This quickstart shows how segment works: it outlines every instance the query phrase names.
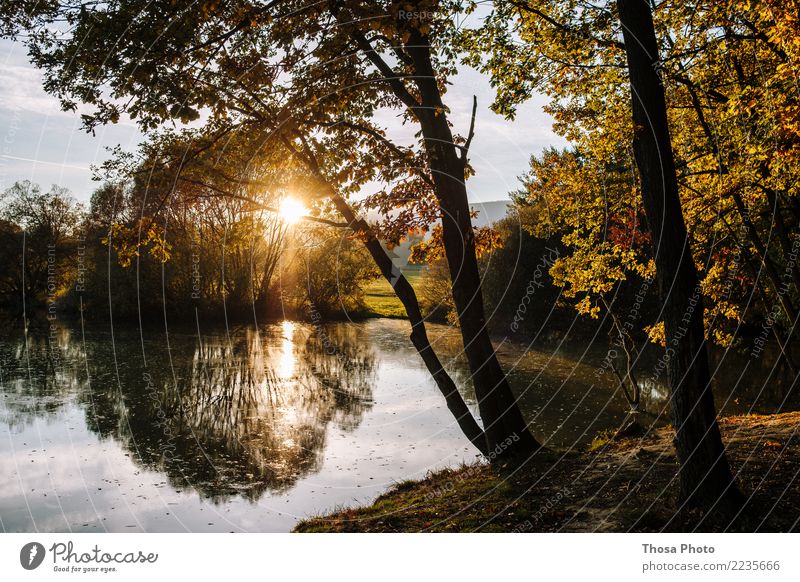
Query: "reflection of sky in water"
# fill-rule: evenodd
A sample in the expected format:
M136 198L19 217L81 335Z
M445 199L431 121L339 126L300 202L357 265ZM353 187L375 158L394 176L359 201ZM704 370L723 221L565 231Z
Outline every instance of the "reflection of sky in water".
M1 344L3 369L0 423L8 437L0 440L0 525L4 531L287 531L298 518L338 506L368 502L398 480L423 476L429 470L475 459L422 368L407 352L404 359L367 345L363 327L355 335L329 330L326 337L339 356L326 355L311 326L286 323L267 327L260 336L251 331L231 331L231 347L223 334L205 336L199 345L190 335L170 334L170 356L176 368L169 371L162 340L145 335L148 369L158 389L157 407L148 401L137 335L116 332L114 344L120 370L114 369L109 334L87 332L85 362L79 335L62 336L62 366L55 377L45 363L45 337L31 341L30 370L16 340ZM159 449L168 437L176 443L174 454Z
M397 481L423 477L427 471L476 458L407 340L407 322L375 320L363 324L316 327L286 322L256 330L245 328L206 334L199 343L193 335L171 332L169 355L159 333L144 334L145 368L139 334L115 330L114 345L108 332L88 329L84 345L79 332L60 329L57 362L47 357L47 336L30 333L27 353L21 335L0 339L0 471L0 530L11 531L286 531L300 518L340 506L367 503ZM624 415L624 403L610 385L595 385L597 365L604 355L602 348L577 357L558 351L525 351L505 343L498 351L538 435L559 446L586 443L600 430L615 426ZM468 375L458 357L458 335L442 326L431 326L431 337L474 411ZM657 411L667 395L658 381L645 389L648 406Z

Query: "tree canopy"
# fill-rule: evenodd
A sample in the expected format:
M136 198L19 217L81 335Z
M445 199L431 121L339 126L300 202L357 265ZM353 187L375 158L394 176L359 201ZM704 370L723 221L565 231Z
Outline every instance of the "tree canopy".
M659 49L659 72L665 87L682 205L708 308L706 319L707 332L718 344L731 345L741 324L755 325L776 312L776 332L784 342L798 314L798 270L792 267L797 241L792 232L800 221L797 172L800 131L798 112L798 32L795 12L787 3L730 0L723 2L660 2L654 13ZM556 231L574 252L558 261L553 270L557 281L565 282L580 311L597 317L603 310L602 297L610 294L621 280L652 277L650 242L646 233L629 139L634 130L629 116L624 45L614 2L595 3L528 0L521 2L496 3L481 27L467 32L461 38L470 62L490 74L497 91L494 110L513 117L518 105L538 90L551 98L547 108L555 120L555 129L573 144L567 151L549 151L533 159L519 203L539 208L530 228L535 232ZM659 324L650 329L652 338L663 342L663 331Z

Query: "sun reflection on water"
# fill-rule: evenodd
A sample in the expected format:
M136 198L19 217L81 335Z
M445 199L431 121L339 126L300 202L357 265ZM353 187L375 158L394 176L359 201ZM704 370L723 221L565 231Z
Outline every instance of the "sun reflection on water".
M296 359L294 352L294 342L295 324L290 321L282 321L282 340L280 353L276 368L276 372L279 378L284 379L289 379L295 375Z

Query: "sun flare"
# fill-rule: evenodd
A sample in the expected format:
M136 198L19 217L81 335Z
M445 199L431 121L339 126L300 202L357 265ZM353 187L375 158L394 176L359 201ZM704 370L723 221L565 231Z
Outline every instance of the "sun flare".
M291 197L286 197L281 202L279 209L279 215L283 221L289 224L295 224L308 214L308 209L298 200Z

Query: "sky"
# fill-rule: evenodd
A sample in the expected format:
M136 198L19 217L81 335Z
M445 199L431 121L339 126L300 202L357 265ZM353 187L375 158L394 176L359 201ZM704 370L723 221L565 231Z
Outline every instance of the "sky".
M121 145L124 150L133 151L142 138L135 124L123 118L118 124L97 128L93 136L80 129L80 113L60 111L58 100L42 90L42 73L30 64L24 46L8 40L0 40L0 190L4 190L17 181L30 180L46 189L55 184L68 188L79 201L87 202L98 183L91 180L91 166L100 164L109 157L108 148ZM549 146L563 146L566 142L552 132L552 120L542 109L544 98L536 97L519 108L515 122L508 121L490 111L493 92L486 77L471 69L466 69L453 79L453 85L446 96L456 132L467 134L473 95L478 97L478 113L476 117L476 133L469 156L477 174L468 181L469 198L474 203L505 199L519 187L518 177L526 172L530 156ZM396 127L399 140L411 129Z

